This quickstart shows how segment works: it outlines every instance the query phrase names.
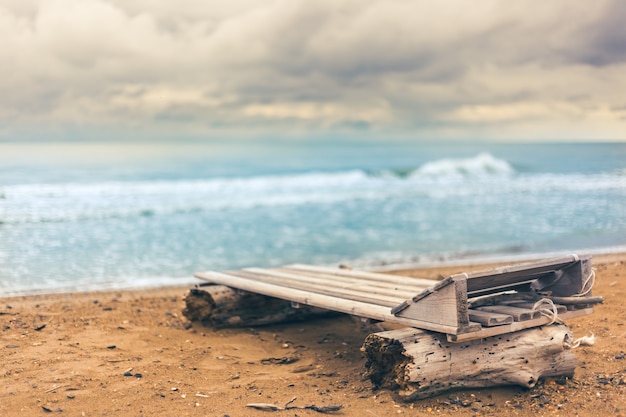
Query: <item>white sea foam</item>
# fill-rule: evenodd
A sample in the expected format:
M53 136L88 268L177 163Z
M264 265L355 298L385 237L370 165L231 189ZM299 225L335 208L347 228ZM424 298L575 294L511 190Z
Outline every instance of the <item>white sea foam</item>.
M440 178L453 177L472 177L493 176L510 175L516 172L506 160L499 159L488 153L482 153L474 157L458 159L443 159L430 162L423 165L414 172L412 176L424 176Z
M3 197L0 201L0 221L6 224L73 221L136 217L217 210L244 210L257 207L271 207L310 204L331 204L351 201L386 200L398 196L421 198L441 198L545 192L550 191L570 191L626 189L626 177L618 173L586 175L578 174L517 174L508 162L486 154L480 154L475 157L464 159L441 159L424 164L408 176L388 175L371 175L359 170L325 173L318 172L284 175L241 178L220 178L201 180L144 181L120 182L15 185L5 186L0 191Z

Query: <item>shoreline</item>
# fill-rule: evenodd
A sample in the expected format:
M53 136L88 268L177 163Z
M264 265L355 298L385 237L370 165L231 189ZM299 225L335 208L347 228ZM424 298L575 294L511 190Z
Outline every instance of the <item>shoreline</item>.
M504 253L472 255L466 256L460 255L455 258L440 261L417 263L405 263L391 264L368 268L368 269L376 272L399 271L432 268L442 268L458 266L466 266L470 267L484 265L509 263L519 263L559 257L570 255L587 256L594 258L606 257L614 255L619 256L621 255L626 256L626 245L615 246L574 251L533 252L513 254L514 253L502 254Z
M0 414L4 416L34 415L49 412L83 416L117 415L122 416L153 415L246 417L267 415L267 411L253 410L245 406L250 403L267 403L282 406L296 396L295 405L342 406L341 415L418 415L434 413L445 416L480 415L514 415L523 416L573 414L583 417L599 415L624 415L626 408L626 307L626 253L595 255L592 262L597 271L594 294L604 296L606 302L597 306L593 314L566 321L576 338L594 333L596 345L577 348L578 365L574 378L546 379L530 390L514 387L502 387L457 391L409 404L396 402L392 392L375 390L370 381L362 378L365 362L360 349L367 335L381 330L348 316L261 327L217 330L190 322L182 316L183 298L191 286L164 287L142 290L121 290L0 297L0 349L4 357L0 379L1 393ZM449 265L393 272L436 279L441 275L476 269L474 265ZM304 411L298 415L318 415L311 411Z
M420 269L456 267L480 268L482 265L528 262L532 261L575 254L581 256L603 257L613 255L626 255L626 245L604 247L573 251L528 252L524 253L486 253L469 255L460 253L449 257L442 256L440 260L433 260L437 256L429 255L420 255L427 260L420 262L404 262L382 261L362 267L360 263L340 262L325 265L334 267L343 264L351 265L356 269L382 273ZM72 294L123 291L142 291L163 288L171 288L191 286L202 282L193 277L193 273L200 271L193 271L189 276L172 278L162 277L143 277L134 281L144 283L137 285L120 285L120 283L102 283L91 286L81 285L82 289L78 289L68 286L51 287L38 290L25 290L5 291L4 295L0 292L0 298L27 296L39 295Z

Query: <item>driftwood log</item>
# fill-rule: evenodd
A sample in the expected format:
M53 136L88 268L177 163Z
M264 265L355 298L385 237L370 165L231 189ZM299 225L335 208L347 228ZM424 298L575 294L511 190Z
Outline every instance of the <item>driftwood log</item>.
M577 361L570 348L573 338L570 330L565 325L552 325L461 343L450 343L443 334L410 328L406 328L370 334L367 338L362 349L367 357L366 373L376 388L393 390L402 401L410 401L430 397L452 390L467 388L479 388L504 385L517 385L532 388L540 378L551 376L573 376Z
M210 285L191 289L184 299L186 305L182 312L185 317L192 321L199 321L216 328L257 326L306 320L313 318L334 315L338 313L318 308L303 305L299 306L287 301L258 294L235 289L221 285Z

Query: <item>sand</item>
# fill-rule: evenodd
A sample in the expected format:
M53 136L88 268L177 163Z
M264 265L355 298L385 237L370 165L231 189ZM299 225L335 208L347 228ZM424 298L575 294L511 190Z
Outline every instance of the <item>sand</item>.
M427 415L554 415L583 416L626 415L626 254L594 256L597 278L594 294L605 296L605 303L596 307L594 314L567 321L576 337L594 333L596 345L575 349L579 364L574 379L547 379L530 390L514 387L504 387L454 392L409 404L397 402L389 391L373 391L370 381L362 377L365 364L360 348L365 336L378 330L348 316L257 328L216 330L188 321L181 313L188 287L115 292L100 292L0 298L0 346L2 357L0 372L0 416L64 415L75 416L309 416L325 415L310 409L266 411L246 407L251 403L266 403L282 406L295 398L291 406L342 406L337 415L356 416ZM484 269L482 265L401 271L403 274L434 278L456 272Z

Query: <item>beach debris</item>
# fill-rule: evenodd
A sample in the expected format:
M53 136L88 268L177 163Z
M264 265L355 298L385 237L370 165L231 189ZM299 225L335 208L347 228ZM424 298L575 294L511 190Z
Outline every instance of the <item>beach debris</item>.
M40 331L44 329L48 324L52 322L53 318L50 319L44 323L38 325L33 327L35 331ZM40 318L41 320L41 315Z
M258 320L259 310L264 312L264 318L277 317L273 310L265 309L258 303L244 302L243 294L254 293L289 304L290 311L297 312L309 306L445 334L448 342L463 342L511 333L528 328L538 327L593 313L593 306L603 302L603 297L591 295L595 280L595 274L588 256L572 255L505 266L482 271L457 273L439 280L409 277L390 274L311 265L295 264L274 268L247 268L239 270L197 272L194 276L212 285L191 290L186 299L187 306L183 314L190 319L233 327L244 324L248 326L263 323L244 320L244 316ZM217 320L217 313L225 316Z
M186 307L181 312L190 322L198 321L216 328L237 327L247 327L289 322L302 321L316 317L323 317L335 315L338 313L303 305L301 309L292 308L292 302L249 292L238 290L221 285L210 285L191 289L184 299Z
M317 412L326 414L335 412L340 411L343 407L342 405L320 406L310 405L304 406L300 406L292 405L298 397L294 397L284 405L286 406L279 406L274 404L266 403L250 403L245 406L259 410L268 411L283 411L296 409L307 410L312 410Z
M569 344L568 346L572 349L582 346L593 346L595 343L595 336L592 332L591 335L587 335L582 337L575 340L572 338L567 339L565 342Z
M55 386L43 392L48 393L49 393L61 388L69 386L66 383L65 385Z
M297 362L300 359L296 357L289 357L285 356L287 357L283 357L277 358L277 357L261 359L260 363L264 365L275 364L280 365L285 364L289 364Z
M311 364L307 365L301 366L291 371L293 373L302 373L311 371L316 368L315 367L314 364Z
M503 385L517 385L531 389L543 378L550 376L571 377L578 363L571 346L572 334L568 326L556 325L521 330L506 337L498 336L462 343L448 343L444 334L412 328L404 328L369 334L362 347L367 359L365 376L369 378L376 388L397 390L399 398L406 402L427 398L460 388L482 388Z

